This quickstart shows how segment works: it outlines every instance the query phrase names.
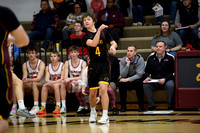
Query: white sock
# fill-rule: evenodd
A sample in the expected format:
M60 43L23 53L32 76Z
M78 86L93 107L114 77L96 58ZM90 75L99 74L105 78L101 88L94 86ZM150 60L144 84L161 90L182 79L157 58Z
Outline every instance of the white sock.
M108 110L103 110L103 115L101 116L105 117L108 117Z
M45 109L46 107L46 102L42 102L41 104Z
M62 100L62 107L66 107L66 100Z
M34 101L34 106L38 106L38 104L39 106L38 101Z
M92 108L91 106L90 109L91 107L91 112L96 112L96 111L95 107Z
M56 106L57 104L60 108L61 103L60 102L56 102Z
M19 109L25 109L24 100L18 100Z
M17 108L17 104L13 104L12 108Z

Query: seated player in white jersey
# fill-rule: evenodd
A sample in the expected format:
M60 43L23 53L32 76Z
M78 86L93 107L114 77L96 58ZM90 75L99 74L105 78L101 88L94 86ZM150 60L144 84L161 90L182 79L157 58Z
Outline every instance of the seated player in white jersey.
M70 47L70 53L71 59L65 62L64 69L64 79L61 83L61 92L62 108L60 109L60 113L66 113L66 92L71 93L73 93L80 88L80 84L82 77L83 72L86 66L86 62L81 59L78 58L79 53L79 49L78 47L73 45L73 46ZM70 77L67 76L70 75Z
M47 67L46 65L45 76L45 83L42 88L41 95L41 107L39 112L37 113L40 114L46 114L46 103L48 95L48 91L49 93L53 93L54 91L56 103L55 110L52 112L55 114L59 114L60 108L60 93L61 81L63 80L64 76L63 67L64 67L63 63L59 61L60 57L59 53L57 51L53 51L52 53L51 51L50 58L51 62Z
M14 92L13 90L13 104L11 112L10 110L10 115L17 115L15 114L27 117L36 117L33 115L31 115L25 107L24 102L22 86L22 82L16 75L13 71L14 70L14 66L12 66L13 64L14 46L13 42L9 40L10 38L8 37L8 44L7 42L8 49L10 60L11 72L12 76L13 88ZM17 109L17 102L19 106L19 107L18 111Z
M36 57L37 55L37 49L34 47L30 47L27 51L27 55L29 60L23 64L22 69L23 67L23 80L22 78L23 84L23 88L26 94L30 94L32 90L33 93L34 105L31 110L30 113L36 115L39 110L39 102L38 104L39 98L39 92L41 89L43 85L43 82L42 84L41 80L44 74L45 67L45 63Z

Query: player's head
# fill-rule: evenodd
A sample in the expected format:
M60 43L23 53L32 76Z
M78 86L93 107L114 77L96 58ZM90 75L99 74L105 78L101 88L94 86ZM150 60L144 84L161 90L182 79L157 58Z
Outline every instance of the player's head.
M36 58L37 54L37 49L34 47L29 47L27 50L27 55L30 61L31 60L32 60Z
M74 24L74 28L75 32L78 32L83 30L82 23L81 21L76 21Z
M73 45L70 47L70 54L71 58L75 58L78 57L79 53L79 48L77 46Z
M59 52L55 51L54 51L50 53L50 59L52 63L54 62L58 62L59 58L60 60L60 56Z
M97 20L94 14L92 13L85 13L82 18L82 20L84 24L85 27L88 28L94 26L92 25L96 25L94 24L98 21Z

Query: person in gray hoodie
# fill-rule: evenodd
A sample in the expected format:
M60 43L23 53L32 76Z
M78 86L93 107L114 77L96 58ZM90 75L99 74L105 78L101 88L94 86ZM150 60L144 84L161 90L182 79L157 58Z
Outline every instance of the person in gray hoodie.
M127 47L127 55L121 59L120 64L120 74L121 78L119 82L120 101L121 105L121 112L125 112L127 110L126 107L127 90L130 90L135 89L136 91L137 96L138 100L139 110L137 111L144 111L144 95L142 79L144 72L145 66L143 57L139 54L137 54L137 49L135 46L131 45Z

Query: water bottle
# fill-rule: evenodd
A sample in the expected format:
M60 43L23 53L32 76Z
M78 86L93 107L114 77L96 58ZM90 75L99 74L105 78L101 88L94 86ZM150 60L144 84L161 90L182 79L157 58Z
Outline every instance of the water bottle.
M56 43L56 49L58 53L59 51L59 43Z
M105 18L104 21L107 21L108 15L107 11L105 14Z

